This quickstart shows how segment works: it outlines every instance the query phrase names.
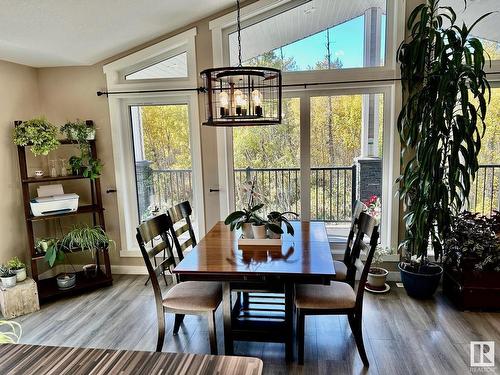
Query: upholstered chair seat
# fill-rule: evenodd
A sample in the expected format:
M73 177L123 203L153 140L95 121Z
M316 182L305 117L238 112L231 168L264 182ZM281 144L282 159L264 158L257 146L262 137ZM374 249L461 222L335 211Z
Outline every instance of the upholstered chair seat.
M345 281L347 277L347 266L342 261L334 260L334 265L336 276L335 274L334 280L339 281Z
M164 307L177 310L204 311L209 311L216 310L222 299L222 288L220 283L216 282L208 282L186 281L173 285L165 295L165 297L162 302Z
M307 309L346 309L355 307L356 297L355 292L349 284L342 282L333 281L330 285L313 285L311 284L297 285L295 303L298 308Z

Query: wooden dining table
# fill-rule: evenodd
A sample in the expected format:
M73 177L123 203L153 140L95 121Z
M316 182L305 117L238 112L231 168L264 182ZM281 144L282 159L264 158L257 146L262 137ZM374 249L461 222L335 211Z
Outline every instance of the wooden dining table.
M278 342L284 343L287 360L293 360L293 310L294 284L302 283L328 284L335 275L335 271L324 222L291 221L295 232L294 236L287 234L282 235L282 245L250 245L238 246L239 231L232 231L222 222L217 223L182 260L173 271L181 281L220 281L223 285L224 346L226 355L232 355L234 351L233 344L234 340ZM284 294L283 300L284 312L282 319L275 319L271 316L267 319L261 315L255 318L248 316L241 320L238 315L242 304L239 291L264 291ZM233 294L238 297L233 301Z

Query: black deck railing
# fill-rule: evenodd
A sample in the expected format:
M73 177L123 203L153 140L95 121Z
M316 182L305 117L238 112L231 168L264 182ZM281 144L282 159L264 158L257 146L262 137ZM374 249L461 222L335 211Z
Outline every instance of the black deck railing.
M342 166L327 168L312 168L310 178L311 192L310 196L311 214L311 219L332 222L350 222L352 202L356 199L356 166ZM257 191L266 203L267 211L275 210L282 211L294 211L300 213L301 207L300 197L301 185L301 174L299 168L246 168L234 170L235 207L246 207L246 198L241 188L245 182L255 179L257 186ZM145 205L147 200L149 204L159 204L163 207L169 207L185 200L192 200L192 172L189 168L175 170L150 170L149 178L145 178L141 191L145 191ZM494 210L500 210L500 164L480 165L476 178L471 187L468 209L472 211L488 215Z
M469 196L469 204L467 208L471 211L480 213L486 215L491 214L495 210L500 210L500 164L489 164L487 165L480 165L475 180L471 185L471 190Z
M339 166L341 167L317 168L311 168L310 184L311 188L311 219L333 222L343 222L350 221L352 205L356 190L356 166ZM266 204L267 211L275 210L282 211L294 211L300 214L300 192L301 188L299 168L246 168L234 170L235 201L237 208L246 206L246 197L241 188L245 182L255 180L256 184L256 190Z

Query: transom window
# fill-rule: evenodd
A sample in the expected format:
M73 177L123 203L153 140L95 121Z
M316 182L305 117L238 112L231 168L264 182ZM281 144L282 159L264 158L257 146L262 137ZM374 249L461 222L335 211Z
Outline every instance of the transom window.
M183 78L188 77L187 56L187 52L183 52L174 56L140 69L129 74L125 74L125 80L133 80L156 79Z
M331 0L313 0L244 27L241 34L243 65L263 65L268 66L278 59L283 61L282 71L302 71L383 66L385 62L386 16L386 0L365 0L335 1L333 5ZM237 32L232 32L228 36L230 65L236 65L238 61Z

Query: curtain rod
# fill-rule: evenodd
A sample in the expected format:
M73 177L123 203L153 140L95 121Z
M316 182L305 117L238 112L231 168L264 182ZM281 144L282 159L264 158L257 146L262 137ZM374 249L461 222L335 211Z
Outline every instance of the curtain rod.
M401 78L387 78L383 79L372 79L360 80L340 81L318 82L299 83L289 84L282 84L282 87L302 87L305 89L309 86L335 85L342 84L369 83L390 82L401 81ZM125 91L97 91L97 96L104 96L126 94L149 93L179 92L186 92L195 91L199 93L203 93L207 91L206 87L198 87L196 88L190 88L168 89L147 90ZM490 72L486 74L500 74L500 70L499 72Z

